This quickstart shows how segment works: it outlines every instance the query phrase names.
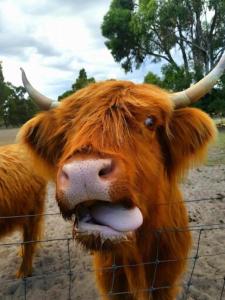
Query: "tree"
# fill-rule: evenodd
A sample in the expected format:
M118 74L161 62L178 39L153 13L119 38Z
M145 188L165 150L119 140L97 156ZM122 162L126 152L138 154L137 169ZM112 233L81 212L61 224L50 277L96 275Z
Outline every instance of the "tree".
M116 62L120 62L125 71L131 71L135 68L139 68L146 59L153 63L164 62L161 70L162 76L161 78L150 71L145 77L145 82L156 84L164 88L175 91L182 90L190 86L190 84L199 80L211 70L225 52L225 24L224 20L225 10L225 0L179 0L112 0L109 10L105 16L101 27L103 36L107 39L105 43L107 47L111 52ZM198 106L205 109L209 112L216 111L225 114L224 106L221 101L225 98L225 79L224 77L218 90L214 89L207 99L199 102ZM210 98L211 104L207 104Z
M174 0L113 0L109 10L104 17L102 25L102 34L107 38L106 45L110 50L115 60L121 64L125 71L130 71L134 67L138 68L147 57L153 62L163 61L172 66L174 70L178 70L182 67L186 76L190 77L189 73L193 71L194 79L198 80L210 70L220 58L224 52L225 48L225 24L224 20L225 10L225 0L182 0L178 1ZM176 55L173 54L176 49Z
M102 26L102 34L108 39L105 43L108 48L110 49L113 56L116 62L122 62L122 67L127 71L131 69L131 48L133 53L135 52L135 36L131 27L132 22L132 18L134 11L134 1L130 0L113 0L111 4L109 12L104 16L104 20ZM136 52L135 56L138 57L138 55Z
M2 68L2 63L0 60L0 101L2 101L3 97L4 82L4 78Z
M0 125L1 127L2 123L6 124L5 122L5 118L6 114L5 105L6 99L10 96L12 91L11 90L10 88L4 80L3 70L2 66L2 62L0 62Z
M144 78L144 82L146 83L153 84L158 86L163 87L163 80L161 80L161 78L152 72L150 72L152 71L148 72L146 76Z
M198 107L204 110L210 114L213 115L221 116L225 116L225 90L224 86L225 80L225 75L223 75L220 83L217 87L217 88L214 87L212 91L208 94L200 101L197 102L194 106Z
M7 86L9 90L7 97L4 102L3 107L3 118L5 126L5 127L12 126L18 127L26 122L37 113L38 110L36 106L30 98L26 99L25 96L26 91L24 87L21 86L17 87L13 86L11 83L7 83Z
M162 74L162 78L151 72L152 71L148 72L144 79L145 84L146 83L151 83L157 85L161 87L169 90L174 91L178 90L179 91L184 89L188 86L190 85L191 79L191 73L186 74L185 71L184 67L177 68L175 69L172 65L166 64L167 65L163 65L161 70Z
M0 126L4 125L5 127L12 126L20 126L31 118L38 110L37 108L30 98L26 99L25 96L26 91L24 87L16 87L9 82L5 82L2 70L2 66L0 62Z
M60 100L66 97L80 89L85 87L86 86L91 83L94 83L95 81L94 77L87 78L87 74L84 68L83 68L79 71L79 75L74 84L72 84L71 88L72 89L65 92L57 98Z
M0 125L1 125L3 118L3 106L4 100L5 86L3 73L2 68L2 62L0 62Z

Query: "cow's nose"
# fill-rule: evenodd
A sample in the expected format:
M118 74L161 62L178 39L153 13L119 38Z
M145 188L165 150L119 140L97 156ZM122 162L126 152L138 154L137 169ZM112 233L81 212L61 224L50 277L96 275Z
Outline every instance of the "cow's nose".
M101 200L107 200L109 196L108 194L109 186L114 176L115 163L110 159L95 159L91 160L75 160L64 165L59 172L57 181L58 189L62 191L70 198L73 196L75 202L82 200L96 199Z
M79 180L77 179L84 180L86 183L90 180L97 179L95 180L110 178L110 176L114 168L113 169L113 164L112 160L108 159L99 159L97 160L89 160L72 162L72 163L65 164L61 170L61 176L65 182L67 181L72 183L75 180Z

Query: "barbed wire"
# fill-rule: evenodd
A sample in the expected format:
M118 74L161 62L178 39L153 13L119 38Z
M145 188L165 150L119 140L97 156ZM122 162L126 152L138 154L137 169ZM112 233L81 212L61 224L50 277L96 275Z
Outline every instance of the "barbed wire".
M150 206L154 206L173 205L179 205L184 203L188 204L189 203L207 201L225 201L225 195L221 194L217 194L217 196L215 197L211 197L198 199L186 200L178 201L162 202L149 204ZM34 214L17 215L7 216L0 216L0 220L2 219L6 219L23 218L40 216L52 216L61 215L61 213L59 212L54 212L52 213Z
M163 289L168 289L172 287L177 287L181 288L181 286L184 290L186 289L192 285L192 283L188 281L189 282L183 282L182 285L177 284L172 286L170 285L161 286L145 289L138 289L134 291L125 291L113 292L110 288L110 291L106 294L99 294L100 297L121 295L128 295L133 293L142 292L151 292ZM27 290L26 292L27 285L29 281L46 278L53 278L65 276L71 277L71 275L76 275L79 273L78 272L71 269L72 270L70 270L66 272L56 272L48 274L44 274L36 276L28 277L22 279L18 279L24 286L24 299L28 299L26 297ZM218 300L223 300L223 296L225 296L225 278L223 277L215 277L210 280L215 281L215 280L223 282L222 283L221 288L221 293L219 293L219 295ZM71 295L71 286L69 289L68 295L68 299L72 300ZM85 296L85 300L88 299L93 299L93 297L91 296ZM186 298L186 296L185 292L182 300ZM7 282L16 282L11 280ZM114 267L114 270L116 270L116 267ZM215 300L217 299L212 299Z
M98 269L90 266L83 266L83 270L76 271L72 266L71 259L71 242L74 241L72 236L44 239L29 241L19 241L0 243L0 247L6 246L6 247L19 245L23 245L31 243L41 243L66 242L66 252L68 268L67 271L52 272L46 272L39 275L34 275L20 279L6 279L0 280L0 286L10 284L16 281L22 284L23 288L23 299L27 300L28 296L27 292L29 282L41 279L45 280L46 287L48 279L63 276L68 276L68 299L71 300L75 299L72 294L73 275L84 274L88 272L112 272L112 280L108 293L103 295L99 295L100 297L104 297L108 296L110 298L121 296L121 297L130 295L141 292L149 294L149 299L151 299L151 294L157 291L174 287L182 287L183 289L182 300L188 300L193 284L193 280L195 272L199 259L210 257L220 257L225 256L225 251L219 251L212 253L200 253L200 248L203 232L215 230L225 230L225 224L220 222L221 223L203 224L197 224L186 227L170 227L153 229L148 232L154 234L155 233L157 242L156 247L156 255L154 260L150 261L144 261L139 263L123 264L116 264L116 257L114 254L112 265ZM186 231L197 232L198 234L195 254L187 257L168 259L160 259L159 255L160 239L163 232L184 232ZM149 265L153 266L153 275L149 287L145 289L138 289L134 291L115 291L116 270L117 271L124 268L135 268ZM172 285L156 286L156 282L157 272L160 265L168 263L174 263L181 261L193 261L189 277L183 283L171 286ZM207 277L207 280L221 281L221 289L218 290L218 300L222 300L225 299L225 273L224 276L215 276L211 279ZM7 219L43 216L47 217L60 215L59 212L48 213L35 215L7 216L1 216L0 219ZM207 201L225 201L225 195L219 194L215 197L196 199L185 201L187 203ZM169 203L159 203L158 205L180 204L180 202L171 202ZM85 299L94 299L86 294Z

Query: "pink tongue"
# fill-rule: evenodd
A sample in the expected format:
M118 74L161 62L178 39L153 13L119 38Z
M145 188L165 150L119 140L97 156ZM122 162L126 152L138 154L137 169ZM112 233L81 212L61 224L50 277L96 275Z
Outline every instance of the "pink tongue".
M118 231L131 231L135 230L142 225L143 221L143 217L141 212L138 207L133 207L135 208L128 209L122 206L123 205L109 203L105 204L100 204L98 203L90 208L92 217L99 223L105 225L106 225Z

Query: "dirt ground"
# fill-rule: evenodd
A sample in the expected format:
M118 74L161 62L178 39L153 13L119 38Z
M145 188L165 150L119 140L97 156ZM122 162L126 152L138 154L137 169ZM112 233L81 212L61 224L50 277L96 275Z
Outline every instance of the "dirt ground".
M0 241L0 299L27 299L31 300L54 299L100 299L95 287L93 269L91 262L91 255L84 251L71 240L71 223L65 222L59 214L58 208L54 199L54 184L49 184L46 205L46 213L57 213L45 217L45 224L44 241L40 246L35 256L33 277L25 280L15 280L15 273L20 263L20 258L17 254L19 247L16 243L21 241L20 235L16 233ZM188 269L183 287L191 277L191 285L183 299L192 300L225 300L225 289L223 293L225 270L225 166L224 162L225 152L225 137L222 133L222 138L210 152L209 163L190 172L182 187L185 197L185 201L190 201L187 205L190 217L190 227L192 231L194 242L193 249L188 258ZM0 130L0 145L13 142L17 130L13 129ZM197 253L198 258L194 259ZM192 202L192 200L202 200Z
M15 141L16 136L18 131L18 129L12 128L13 129L9 128L11 129L0 129L0 146L2 145L11 144L9 143L14 143Z

